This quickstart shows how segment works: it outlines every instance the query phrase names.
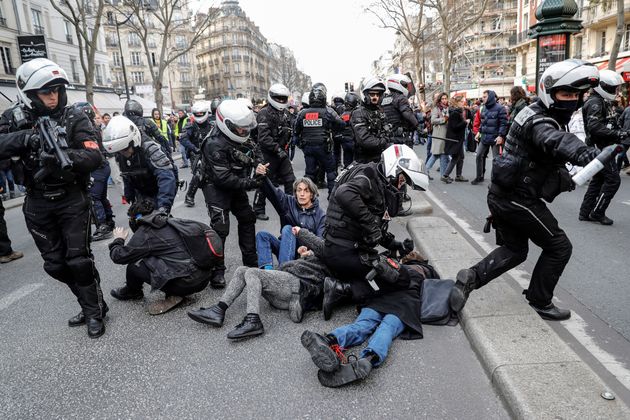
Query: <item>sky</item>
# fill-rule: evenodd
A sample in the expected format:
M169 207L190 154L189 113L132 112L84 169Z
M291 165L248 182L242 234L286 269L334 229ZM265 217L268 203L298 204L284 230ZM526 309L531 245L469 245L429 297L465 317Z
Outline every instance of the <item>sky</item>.
M239 0L239 4L246 14L259 28L268 41L280 44L291 49L295 55L299 68L312 78L313 83L322 82L327 86L329 92L343 92L345 81L353 81L356 87L362 78L370 75L371 63L385 52L393 48L395 37L394 30L379 28L377 18L364 10L373 0ZM204 1L204 6L212 3L216 5L220 4L220 0Z

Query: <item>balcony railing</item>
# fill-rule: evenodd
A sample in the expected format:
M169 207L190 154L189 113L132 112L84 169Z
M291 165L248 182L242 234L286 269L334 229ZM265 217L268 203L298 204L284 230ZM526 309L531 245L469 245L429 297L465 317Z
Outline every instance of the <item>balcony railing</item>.
M43 35L45 34L45 30L43 26L37 25L33 25L33 28L34 34L39 35Z

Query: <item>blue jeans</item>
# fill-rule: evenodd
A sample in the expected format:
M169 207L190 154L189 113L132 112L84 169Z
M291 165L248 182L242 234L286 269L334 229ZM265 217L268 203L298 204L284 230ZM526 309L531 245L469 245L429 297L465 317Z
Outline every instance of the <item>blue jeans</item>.
M187 156L187 152L184 146L180 144L179 148L181 155L182 164L185 166L188 166L189 164L189 160Z
M450 159L449 160L449 155L445 154L435 155L432 154L430 158L428 160L426 165L426 169L427 173L433 166L433 165L438 158L440 159L440 174L444 174L449 163Z
M110 202L107 197L107 181L110 177L111 169L108 162L106 160L104 166L95 170L91 174L93 181L91 188L89 192L92 200L95 215L98 223L104 223L107 219L111 219L113 215Z
M400 319L396 316L391 314L382 314L370 308L363 308L354 323L340 327L331 332L331 335L335 336L339 345L342 347L347 348L361 344L369 337L368 346L361 351L360 357L365 357L368 353L373 353L377 355L379 359L375 366L382 364L386 357L391 346L392 341L400 335L404 329L404 325Z
M267 265L273 265L273 254L277 257L279 265L285 262L290 261L295 259L297 243L297 238L293 235L290 224L282 227L280 240L270 233L265 231L261 231L256 234L256 248L258 256L258 267L262 268Z

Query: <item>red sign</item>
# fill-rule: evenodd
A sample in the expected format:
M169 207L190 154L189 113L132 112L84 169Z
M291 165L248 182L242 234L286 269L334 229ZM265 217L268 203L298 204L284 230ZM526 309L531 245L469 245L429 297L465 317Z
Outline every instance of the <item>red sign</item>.
M305 115L305 119L308 120L314 120L319 118L319 114L316 112L312 113L306 113Z

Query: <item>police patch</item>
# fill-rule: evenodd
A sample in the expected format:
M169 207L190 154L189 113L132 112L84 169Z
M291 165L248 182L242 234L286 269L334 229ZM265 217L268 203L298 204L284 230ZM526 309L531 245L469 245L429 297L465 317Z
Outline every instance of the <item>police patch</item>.
M383 106L391 104L393 100L393 97L389 96L383 98L382 103Z
M303 122L303 127L322 127L323 125L323 120L320 118L316 119L304 119Z
M518 124L522 126L528 119L536 114L531 108L527 107L525 107L519 112L514 121Z

